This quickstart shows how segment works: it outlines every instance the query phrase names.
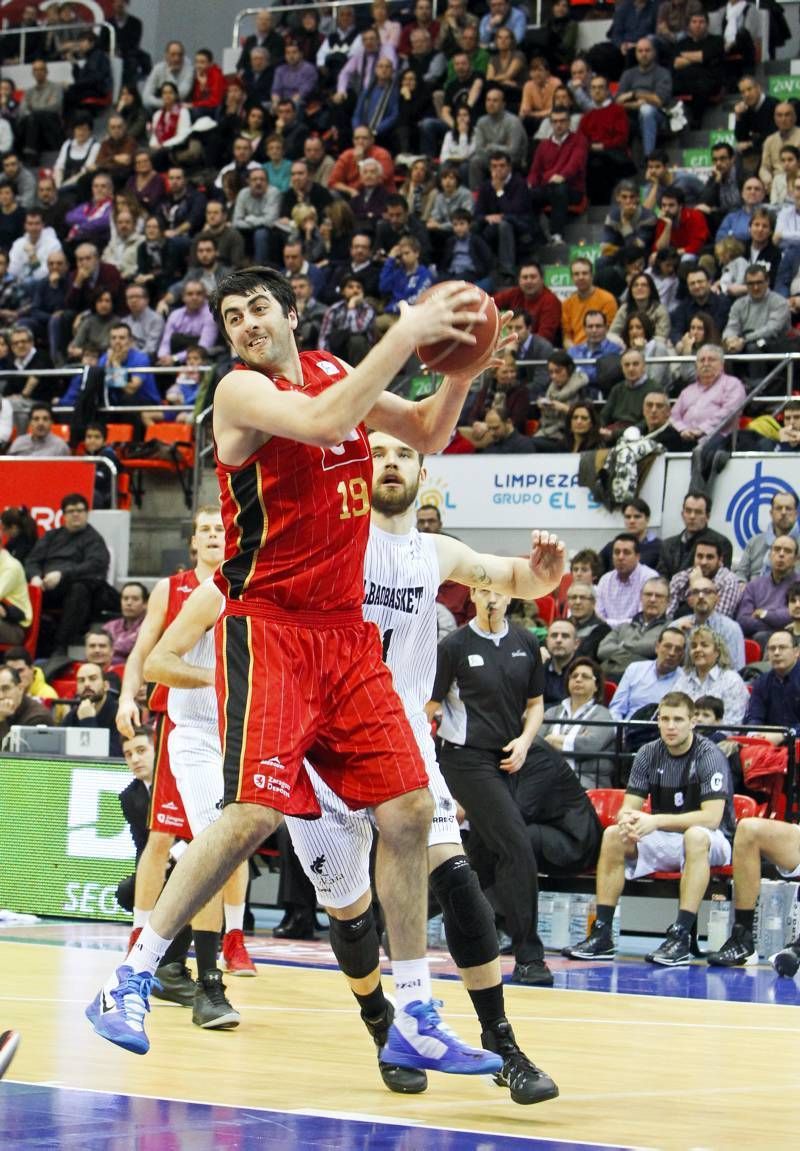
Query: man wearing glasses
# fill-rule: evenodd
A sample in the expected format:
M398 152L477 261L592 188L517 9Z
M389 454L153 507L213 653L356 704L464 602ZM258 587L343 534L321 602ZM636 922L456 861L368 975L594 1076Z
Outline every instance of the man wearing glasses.
M744 636L740 625L734 620L717 610L719 591L713 580L704 576L691 577L686 595L686 599L693 613L679 617L674 623L688 633L701 625L706 626L722 637L726 644L731 658L733 668L739 670L745 666Z
M144 286L132 284L126 288L125 295L128 314L123 317L121 322L127 325L130 330L133 346L139 351L146 353L150 358L151 362L155 359L165 325L165 318L150 307L148 293Z
M736 300L732 307L723 335L723 347L730 353L742 352L755 353L769 351L772 343L788 333L791 321L788 301L768 287L768 276L763 266L757 264L748 266L745 275L746 295ZM758 368L759 374L765 374L764 365Z
M67 494L61 502L62 526L46 532L35 544L25 563L25 572L30 583L43 589L43 611L55 608L61 612L51 633L51 662L61 664L71 643L79 643L91 622L94 597L104 585L109 566L110 556L103 537L88 523L89 505L83 494ZM46 651L47 637L43 636L39 646Z

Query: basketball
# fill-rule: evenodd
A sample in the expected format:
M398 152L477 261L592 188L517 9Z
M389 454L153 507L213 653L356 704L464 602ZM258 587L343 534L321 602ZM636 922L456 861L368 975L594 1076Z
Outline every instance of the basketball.
M474 345L447 339L416 347L416 354L427 369L447 374L466 371L490 359L500 333L500 316L494 301L485 291L477 287L480 297L477 305L471 302L464 305L464 310L470 312L477 311L487 317L485 321L465 325L464 330L472 333L477 338ZM416 304L421 304L443 288L449 287L451 282L443 282L428 289L418 297Z

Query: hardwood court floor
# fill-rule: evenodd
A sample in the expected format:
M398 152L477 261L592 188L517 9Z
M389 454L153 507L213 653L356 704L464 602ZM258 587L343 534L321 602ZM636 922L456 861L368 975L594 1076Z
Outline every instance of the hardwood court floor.
M95 1037L82 1012L118 956L89 948L3 941L0 932L0 1029L12 1026L22 1031L23 1043L6 1081L0 1087L0 1142L4 1147L2 1119L16 1082L253 1108L379 1119L412 1124L400 1145L406 1150L442 1146L437 1129L506 1134L537 1146L540 1140L671 1149L714 1148L796 1149L800 1124L800 1013L792 1003L736 1002L711 998L684 998L706 970L662 971L650 995L507 987L508 1012L522 1047L558 1081L561 1098L532 1108L518 1107L489 1080L432 1075L426 1095L406 1098L387 1093L379 1079L373 1050L339 974L329 970L261 963L257 979L228 979L230 999L242 1010L243 1024L233 1032L209 1033L193 1027L189 1010L155 1002L148 1026L153 1048L146 1058L130 1055ZM478 1028L462 985L442 978L434 983L435 993L445 1000L444 1017L464 1036L476 1041ZM772 979L772 972L752 969L721 973L737 982ZM314 1144L287 1139L267 1144L282 1150ZM324 1147L372 1146L353 1139ZM602 967L645 969L637 962ZM795 1005L797 1001L791 981L782 981ZM129 1147L140 1146L132 1129Z

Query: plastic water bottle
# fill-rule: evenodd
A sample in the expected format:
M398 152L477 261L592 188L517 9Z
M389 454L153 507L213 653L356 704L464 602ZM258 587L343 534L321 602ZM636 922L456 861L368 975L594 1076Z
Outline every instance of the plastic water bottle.
M538 901L538 920L537 931L545 949L552 948L552 937L554 910L554 898L553 893L540 891Z
M770 957L783 948L785 941L785 895L778 883L773 883L766 893L760 924L759 955L763 957Z
M730 936L731 908L731 901L721 894L714 893L711 897L711 905L709 915L707 933L707 950L715 952L720 950Z
M427 945L428 949L441 949L442 945L443 931L443 916L440 914L430 918L427 925Z
M549 947L554 950L559 950L569 944L569 937L570 905L571 899L569 893L555 893L553 900L552 922Z

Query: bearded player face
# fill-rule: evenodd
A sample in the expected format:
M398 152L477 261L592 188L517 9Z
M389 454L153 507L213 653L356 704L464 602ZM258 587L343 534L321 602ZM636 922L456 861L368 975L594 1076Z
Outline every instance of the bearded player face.
M390 516L402 514L414 504L424 470L420 453L399 440L380 432L372 432L369 438L372 452L373 466L372 505L374 509L384 515Z

